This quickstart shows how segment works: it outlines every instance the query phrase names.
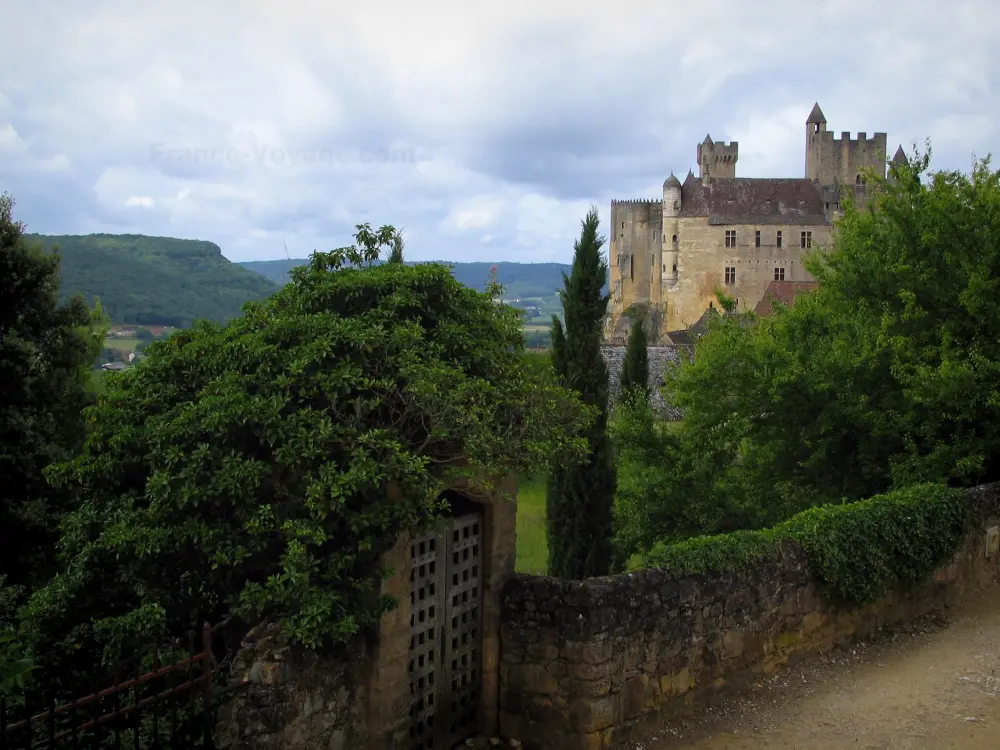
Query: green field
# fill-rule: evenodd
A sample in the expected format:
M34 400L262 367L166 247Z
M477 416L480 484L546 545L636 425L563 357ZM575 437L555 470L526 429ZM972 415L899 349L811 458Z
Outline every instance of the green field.
M135 351L140 342L138 338L120 337L115 337L109 336L105 338L104 347L115 351L124 354Z
M522 573L545 574L547 570L548 551L547 547L546 522L545 478L524 479L520 477L518 488L516 529L517 537L515 566L517 571Z

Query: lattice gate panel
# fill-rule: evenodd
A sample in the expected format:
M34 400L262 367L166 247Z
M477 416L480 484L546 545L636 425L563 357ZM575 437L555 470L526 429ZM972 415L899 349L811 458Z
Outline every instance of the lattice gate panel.
M448 750L478 732L479 706L481 688L482 598L482 519L478 513L449 520L439 529L411 541L411 638L409 652L410 721L409 750Z
M435 731L441 720L436 695L440 681L439 666L442 656L440 648L442 629L439 621L443 613L439 599L443 593L440 581L447 558L439 561L440 540L435 532L415 539L411 542L412 567L410 576L411 586L410 598L411 608L411 639L409 651L410 727L410 750L435 750Z
M482 552L481 517L477 514L454 519L448 540L447 600L447 615L445 639L445 676L449 688L446 723L448 747L477 733L481 682Z

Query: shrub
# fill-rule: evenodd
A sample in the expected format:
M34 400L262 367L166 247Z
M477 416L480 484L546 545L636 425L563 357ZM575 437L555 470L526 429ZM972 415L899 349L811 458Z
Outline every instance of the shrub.
M918 582L958 549L968 522L968 506L964 492L937 484L920 484L850 504L825 506L809 509L770 529L696 538L673 544L658 543L643 560L644 567L666 568L680 575L722 573L747 569L779 553L783 544L796 544L805 550L812 571L828 594L840 601L856 604L871 602L896 585Z

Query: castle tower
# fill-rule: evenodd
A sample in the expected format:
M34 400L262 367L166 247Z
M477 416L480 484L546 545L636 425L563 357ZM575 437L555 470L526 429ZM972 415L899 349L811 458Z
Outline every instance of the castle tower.
M805 178L815 181L820 181L819 149L817 145L821 139L820 134L826 132L827 121L817 101L806 120L806 143Z
M707 134L704 140L697 148L697 159L699 167L699 177L704 181L713 178L734 178L736 163L738 159L738 142L734 141L730 143L712 141L711 137Z
M891 161L891 166L895 166L907 163L907 158L901 144L900 143ZM895 181L895 178L892 173L890 168L889 177L890 181Z
M662 239L663 247L660 274L661 281L675 282L677 278L678 250L678 218L683 207L682 202L682 185L672 171L663 184L663 210Z
M838 186L862 186L864 182L864 170L871 169L884 177L886 168L886 134L877 132L870 139L863 130L853 139L850 131L841 132L840 138L834 138L833 132L827 130L827 121L819 105L815 103L806 121L806 144L805 177L825 187Z

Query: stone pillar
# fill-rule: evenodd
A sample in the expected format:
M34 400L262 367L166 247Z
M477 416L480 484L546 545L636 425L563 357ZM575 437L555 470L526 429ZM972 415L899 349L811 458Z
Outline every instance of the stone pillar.
M408 732L409 694L408 655L410 636L410 573L411 569L410 534L403 534L392 549L383 558L383 565L392 570L392 575L382 583L382 593L393 597L398 603L396 608L383 615L378 627L369 684L369 733L371 750L394 750L405 746Z
M491 501L484 509L484 529L485 533L484 552L483 636L481 710L481 730L488 735L496 735L499 730L499 684L500 634L502 595L505 585L514 572L516 545L516 502L517 486L516 477L510 477L501 482L501 490L509 494L509 498L504 498L501 492L495 492Z

